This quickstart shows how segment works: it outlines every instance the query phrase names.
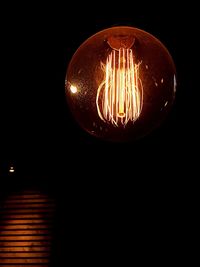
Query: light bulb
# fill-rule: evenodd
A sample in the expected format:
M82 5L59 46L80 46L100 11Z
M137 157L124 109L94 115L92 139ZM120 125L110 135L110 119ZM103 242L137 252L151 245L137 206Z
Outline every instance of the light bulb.
M170 110L174 100L176 89L176 72L174 63L167 49L160 41L150 34L142 30L131 27L126 27L121 26L106 29L97 33L85 41L78 49L73 56L68 66L65 84L66 97L71 111L81 127L91 134L104 139L117 141L132 140L145 135L155 128L163 121Z

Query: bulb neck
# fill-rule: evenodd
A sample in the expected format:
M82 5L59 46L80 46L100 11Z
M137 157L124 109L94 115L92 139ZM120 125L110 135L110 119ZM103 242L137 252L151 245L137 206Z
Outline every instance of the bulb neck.
M134 45L135 41L135 37L130 35L129 36L119 35L115 35L117 36L112 36L108 37L107 42L110 47L115 50L119 51L121 49L119 48L129 49Z

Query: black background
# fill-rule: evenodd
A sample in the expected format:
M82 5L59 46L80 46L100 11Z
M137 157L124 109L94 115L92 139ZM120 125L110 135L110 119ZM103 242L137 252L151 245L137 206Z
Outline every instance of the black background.
M168 165L167 170L181 160L185 162L191 159L191 147L195 145L196 124L194 119L195 107L194 101L197 97L195 85L195 72L197 61L196 39L197 15L195 11L195 6L168 2L156 3L139 3L131 1L125 3L105 2L89 3L84 1L80 3L67 2L63 4L24 4L3 8L2 29L2 60L1 99L2 103L1 122L1 156L4 162L14 161L22 171L26 165L28 170L38 168L45 173L50 167L56 170L68 167L66 162L77 165L81 164L91 166L90 161L103 162L110 161L116 162L115 158L118 152L123 154L123 165L128 157L131 162L137 161L149 164L162 161ZM69 111L65 100L64 89L64 83L67 66L73 54L83 41L93 34L102 29L117 25L128 25L137 27L151 33L161 40L171 53L177 69L178 81L178 91L174 107L168 118L158 130L154 131L151 135L132 144L112 144L98 140L85 133L75 123Z
M58 248L61 267L65 254L65 237L70 237L65 228L70 216L69 229L76 229L77 235L87 238L86 232L91 230L95 234L91 244L103 234L96 230L109 221L106 233L112 230L110 245L118 237L132 234L132 215L136 224L134 233L143 239L145 235L148 240L154 240L153 232L161 235L157 242L169 241L173 251L177 253L175 245L187 250L186 241L194 232L186 227L187 223L195 224L197 189L198 143L197 138L198 118L196 119L198 108L198 85L195 73L198 68L197 30L198 20L197 8L191 2L186 4L171 2L150 3L130 1L114 2L65 2L65 4L51 3L42 4L30 3L16 4L2 9L1 40L3 47L1 51L1 102L1 166L1 172L6 176L8 165L13 162L17 173L2 180L2 187L5 191L3 183L21 188L25 186L38 187L53 191L58 197L59 209L62 215L59 229L62 237ZM167 47L173 58L177 69L178 84L176 100L173 109L161 127L148 136L133 143L118 144L105 142L91 137L76 125L68 109L65 99L64 85L67 66L73 54L84 40L99 30L116 25L124 25L135 26L153 34ZM125 231L120 230L120 234L114 235L120 228L113 228L117 221ZM73 243L71 251L75 258L78 247ZM85 246L82 240L78 252Z

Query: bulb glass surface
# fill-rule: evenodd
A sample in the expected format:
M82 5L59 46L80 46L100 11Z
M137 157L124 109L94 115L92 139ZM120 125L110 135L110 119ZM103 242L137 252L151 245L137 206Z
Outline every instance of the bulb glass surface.
M68 104L73 115L82 128L91 134L104 139L118 141L123 141L136 139L147 134L159 125L166 117L169 112L174 101L176 89L176 72L174 63L170 54L164 45L156 38L152 35L142 30L131 27L122 27L117 27L109 28L97 33L88 39L77 49L70 62L67 71L65 83L65 91Z

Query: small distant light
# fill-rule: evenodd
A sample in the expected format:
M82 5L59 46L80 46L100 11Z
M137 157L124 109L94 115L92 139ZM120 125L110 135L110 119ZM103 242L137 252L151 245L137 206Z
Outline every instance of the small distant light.
M9 170L10 173L14 173L15 171L13 166L11 166Z
M70 87L70 91L74 94L77 93L77 87L73 85L71 85Z

